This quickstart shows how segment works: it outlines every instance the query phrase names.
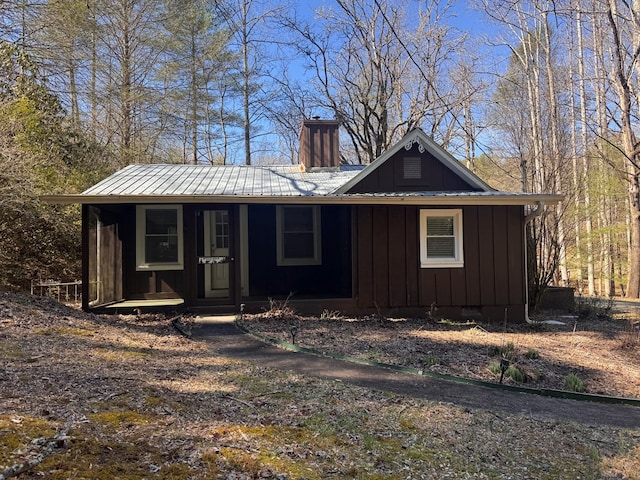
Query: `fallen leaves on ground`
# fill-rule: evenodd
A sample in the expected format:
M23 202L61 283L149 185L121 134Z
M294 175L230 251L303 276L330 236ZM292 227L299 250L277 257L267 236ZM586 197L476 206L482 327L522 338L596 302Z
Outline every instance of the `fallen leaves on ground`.
M267 312L257 315L246 315L242 323L249 329L268 337L321 351L383 363L492 382L500 381L499 361L503 358L524 374L521 382L505 375L504 383L546 389L567 390L567 375L573 374L583 381L585 392L640 399L640 326L629 319L564 319L564 325L550 324L519 324L506 326L499 324L483 324L472 321L457 322L445 321L431 322L425 319L380 317L346 318L335 315L331 318L306 317L297 315L279 316Z
M94 316L41 298L0 293L0 471L38 455L46 443L70 424L70 429L51 454L19 478L58 479L253 479L257 478L290 479L475 479L640 478L640 430L572 424L520 415L473 410L447 404L425 401L295 374L220 356L204 341L187 340L172 328L169 318L161 316Z

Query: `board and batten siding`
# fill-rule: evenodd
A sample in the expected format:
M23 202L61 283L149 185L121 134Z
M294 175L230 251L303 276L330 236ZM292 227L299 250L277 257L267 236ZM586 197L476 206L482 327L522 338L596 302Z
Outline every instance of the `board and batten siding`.
M88 286L83 295L83 308L88 309L90 305L102 305L121 300L123 296L122 265L123 249L117 216L105 209L84 205L82 210L83 220L82 247L83 257L83 284Z
M360 308L400 309L411 308L426 310L434 303L444 312L459 309L477 309L484 317L502 321L507 307L509 320L522 321L524 317L525 292L524 227L523 207L519 206L463 206L464 268L421 268L419 254L419 206L358 206L356 210L357 273L356 286L357 301Z
M472 186L428 152L421 153L415 145L408 151L403 149L368 175L349 190L351 194L378 192L391 192L456 191L479 191L477 187ZM403 158L411 158L420 159L419 177L408 179L403 176L404 169Z
M122 223L123 263L123 278L125 298L130 299L159 299L184 298L184 291L185 277L184 270L151 271L136 271L136 212L135 205L125 205L120 218Z

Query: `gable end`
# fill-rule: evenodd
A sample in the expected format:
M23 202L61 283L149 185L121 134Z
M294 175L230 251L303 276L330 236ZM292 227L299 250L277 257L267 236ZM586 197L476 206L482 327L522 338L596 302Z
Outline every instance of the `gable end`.
M407 134L350 181L334 193L343 194L390 193L437 191L442 192L489 192L494 190L445 150L428 137L421 129L415 129Z
M413 144L409 150L401 149L389 158L385 162L359 182L351 187L347 193L353 194L376 193L415 192L433 191L444 192L467 192L484 191L476 185L471 184L439 160L431 152L424 150L421 153L419 145Z

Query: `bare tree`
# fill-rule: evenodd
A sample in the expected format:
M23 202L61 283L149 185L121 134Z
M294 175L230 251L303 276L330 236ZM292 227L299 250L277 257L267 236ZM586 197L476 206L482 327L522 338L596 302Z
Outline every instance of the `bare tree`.
M441 21L448 13L448 4L436 1L402 6L389 0L377 0L373 3L362 0L338 0L336 8L324 8L317 11L314 26L293 18L284 20L283 24L295 34L297 47L314 73L314 85L320 94L314 99L314 103L340 120L351 142L358 164L371 162L408 130L420 126L441 140L450 138L449 132L444 131L452 124L445 119L451 117L451 108L456 102L448 96L455 90L447 81L447 74L453 62L453 56L463 39ZM413 15L417 12L418 24L412 28L406 27L408 11Z
M154 0L96 0L90 7L94 9L91 13L98 25L96 65L96 100L100 126L99 137L117 149L122 166L132 162L150 161L159 137L156 127L157 123L158 91L152 81L164 46L156 43L157 29L164 11Z
M620 3L615 0L607 0L603 5L608 23L611 44L612 64L611 68L612 82L617 94L617 106L619 110L619 133L621 141L621 151L624 155L630 208L630 222L631 242L629 256L627 297L640 298L640 148L634 127L637 118L638 100L637 96L640 53L640 1L636 0Z
M180 141L182 148L182 162L194 164L216 160L225 163L226 155L212 155L214 138L213 132L225 131L228 114L224 102L228 85L232 81L233 73L230 67L236 60L227 47L229 35L222 27L220 19L216 17L216 10L203 0L166 0L167 15L163 19L164 32L159 36L165 46L160 67L156 74L157 80L162 83L165 92L161 99L162 109L159 116L168 132L174 132L173 136ZM226 86L219 83L219 78L226 78Z
M552 4L546 1L514 2L496 0L483 4L487 13L506 29L512 39L504 41L511 53L508 73L499 80L494 102L495 128L509 132L510 150L516 153L512 158L520 164L523 191L571 193L568 145L564 132L569 131L569 112L563 108L561 99L565 96L565 71L557 62L558 35L553 33L550 24L552 15L555 25L560 25L561 21ZM555 209L546 209L542 215L528 223L530 301L534 306L548 284L554 280L556 272L560 272L559 284L568 285L568 277L564 212L567 204L561 204Z
M235 78L234 87L241 97L242 124L244 151L244 163L248 165L252 164L254 160L253 144L266 117L265 106L268 101L264 97L270 97L268 86L264 84L269 78L267 68L272 58L272 48L279 43L278 36L279 32L268 33L270 21L279 16L286 7L283 3L275 4L260 0L234 0L226 3L220 11L225 18L232 37L232 45L238 53L240 61L238 67L239 74Z

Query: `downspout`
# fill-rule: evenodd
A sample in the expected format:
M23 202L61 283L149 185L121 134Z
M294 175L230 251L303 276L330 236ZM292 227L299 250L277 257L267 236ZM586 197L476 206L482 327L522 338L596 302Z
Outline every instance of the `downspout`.
M528 308L529 300L528 275L528 241L527 237L526 226L533 220L542 214L545 205L543 200L536 203L536 208L530 212L525 216L524 248L525 282L525 321L529 324L533 324L537 323L529 318L529 312Z

